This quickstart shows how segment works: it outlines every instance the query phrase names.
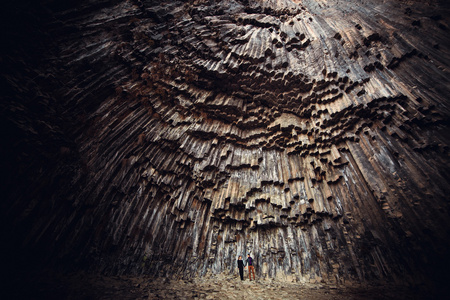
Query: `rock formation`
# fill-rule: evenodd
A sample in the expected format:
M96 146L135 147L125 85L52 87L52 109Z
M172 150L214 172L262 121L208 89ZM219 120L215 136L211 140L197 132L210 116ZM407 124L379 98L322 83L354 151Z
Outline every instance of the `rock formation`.
M235 0L153 1L43 1L39 4L20 2L7 8L9 27L1 59L3 92L1 104L3 150L2 233L6 251L25 264L68 266L109 274L152 274L189 277L224 272L234 272L236 256L252 252L258 277L307 282L382 281L411 282L442 278L448 259L450 235L448 195L450 191L449 144L449 5L444 1Z

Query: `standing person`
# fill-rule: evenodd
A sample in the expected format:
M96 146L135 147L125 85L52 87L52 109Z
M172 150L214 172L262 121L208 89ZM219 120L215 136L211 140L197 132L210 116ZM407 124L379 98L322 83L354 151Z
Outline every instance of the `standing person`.
M253 259L250 255L249 253L245 264L246 266L248 263L248 268L249 278L251 282L251 275L253 272L253 276L254 280L256 280L255 276L255 272L253 264Z
M237 263L238 263L239 272L241 280L244 280L243 276L244 274L244 263L242 259L242 256L239 256L238 259Z

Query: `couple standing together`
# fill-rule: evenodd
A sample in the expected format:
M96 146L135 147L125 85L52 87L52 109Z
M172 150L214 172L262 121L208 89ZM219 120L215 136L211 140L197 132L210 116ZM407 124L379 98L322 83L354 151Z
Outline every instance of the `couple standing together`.
M251 275L253 272L253 276L254 280L256 279L255 276L255 272L253 264L253 258L252 258L249 253L248 256L246 260L245 259L245 265L243 259L242 261L242 256L239 256L238 259L238 266L241 279L242 280L244 280L243 276L244 272L244 267L248 265L248 268L249 278L251 282Z

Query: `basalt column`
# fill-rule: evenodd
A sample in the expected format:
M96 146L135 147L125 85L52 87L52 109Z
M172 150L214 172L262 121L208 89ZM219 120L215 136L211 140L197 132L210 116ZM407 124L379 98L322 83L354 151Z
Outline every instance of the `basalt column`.
M449 125L449 8L445 1L320 1L260 0L238 1L85 1L80 4L63 4L50 0L27 13L24 30L12 33L14 50L6 50L2 79L7 88L1 105L8 146L2 154L8 174L3 180L8 186L3 206L5 236L13 241L8 251L29 255L28 249L36 250L45 265L70 265L107 274L152 274L189 277L235 271L236 256L251 253L255 261L257 277L308 282L380 281L415 282L443 278L449 250Z

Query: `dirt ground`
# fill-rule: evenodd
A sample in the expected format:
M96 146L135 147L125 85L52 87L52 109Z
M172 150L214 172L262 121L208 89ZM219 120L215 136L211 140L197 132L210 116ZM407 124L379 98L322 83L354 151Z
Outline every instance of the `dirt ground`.
M19 282L11 282L8 287L8 297L3 299L30 299L86 300L97 299L101 300L130 299L255 299L306 299L310 300L349 299L362 300L377 299L446 299L429 290L422 286L411 287L387 285L343 285L339 286L323 284L289 283L272 280L263 280L249 281L247 277L243 282L235 276L228 276L220 275L190 280L180 280L161 278L122 276L106 276L78 273L63 276L55 274L51 276L28 277L28 280Z

